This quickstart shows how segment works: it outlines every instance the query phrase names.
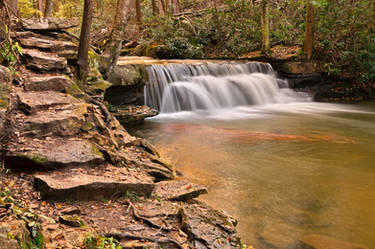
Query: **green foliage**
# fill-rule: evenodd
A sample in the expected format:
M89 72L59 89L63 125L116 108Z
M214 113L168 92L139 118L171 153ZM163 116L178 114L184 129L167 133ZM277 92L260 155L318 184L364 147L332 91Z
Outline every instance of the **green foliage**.
M91 234L84 240L82 248L85 249L122 249L122 248L118 241L113 238L101 237L97 237Z
M316 23L315 28L316 32L315 57L327 61L327 70L329 74L338 74L345 71L349 72L353 75L358 75L358 78L363 81L375 81L375 34L374 15L372 1L363 0L359 1L341 0L339 4L335 2L322 1L315 1L316 11Z

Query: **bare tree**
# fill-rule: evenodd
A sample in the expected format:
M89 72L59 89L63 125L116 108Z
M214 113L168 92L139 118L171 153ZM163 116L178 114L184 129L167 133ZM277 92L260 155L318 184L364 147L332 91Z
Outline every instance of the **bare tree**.
M179 0L172 0L172 8L173 14L176 14L180 12L179 7Z
M9 0L8 3L8 5L12 13L13 14L18 15L18 0Z
M304 42L303 46L303 50L307 58L307 59L311 59L313 51L314 41L314 9L311 0L306 0L307 7L306 18L306 24Z
M152 0L152 12L154 16L156 16L158 12L157 9L156 0Z
M269 9L267 0L262 0L261 3L261 21L262 41L262 49L261 51L263 55L269 56L271 55L270 44L270 38L269 19Z
M158 0L158 4L159 14L161 15L165 15L166 13L165 4L164 0Z
M141 22L142 17L141 6L141 0L135 0L136 17L136 19L139 25Z
M115 16L113 25L109 41L105 50L103 54L103 59L101 67L105 72L107 76L112 72L116 64L121 51L122 45L125 29L127 25L129 17L128 6L130 6L130 0L118 0L117 5L117 11Z
M49 17L51 15L52 7L52 0L46 0L45 5L44 13L44 17Z
M85 0L84 3L84 10L82 23L81 30L80 39L77 62L79 69L79 76L83 83L86 83L89 68L88 67L88 53L90 44L90 40L91 26L93 14L93 0Z
M37 4L38 14L40 18L42 16L44 11L43 10L43 0L37 0Z

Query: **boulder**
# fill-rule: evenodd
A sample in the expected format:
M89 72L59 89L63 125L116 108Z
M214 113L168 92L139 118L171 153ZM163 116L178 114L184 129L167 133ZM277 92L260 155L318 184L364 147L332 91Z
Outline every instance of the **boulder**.
M114 69L112 73L110 74L106 80L110 82L114 85L130 86L131 85L144 85L148 78L147 79L147 74L144 65L133 65L127 64L129 65L117 65Z
M45 175L35 175L35 186L43 198L47 199L62 200L66 199L85 200L99 200L103 198L112 198L116 196L121 196L127 191L134 192L146 195L151 194L154 187L153 183L149 181L143 181L133 176L128 175L127 179L104 176L82 173L74 173L67 171L69 172L50 172Z
M285 61L287 62L282 62L276 65L275 64L275 69L278 71L289 74L300 74L305 75L309 74L311 75L315 74L320 74L325 72L324 67L322 62L318 61Z
M76 27L80 24L79 23L78 19L71 19L51 18L40 18L36 19L31 19L25 20L21 23L23 28L27 30L46 31L53 31L72 28L72 27Z
M202 194L206 194L207 192L207 188L203 186L185 181L164 181L157 183L155 189L153 190L153 194L163 199L165 199L175 201L183 201L195 198Z
M23 54L22 59L25 65L28 69L34 70L38 72L43 71L52 71L67 72L68 68L67 67L67 62L66 58L60 57L53 53L48 53L33 49L23 49Z
M368 249L368 248L364 246L351 243L335 239L327 236L315 234L310 234L303 236L300 240L303 246L307 246L308 248L317 249Z
M85 140L75 139L70 139L50 138L41 140L39 139L23 138L23 143L15 143L9 144L8 149L9 150L5 157L5 167L15 170L25 170L29 171L42 170L57 169L69 166L97 166L104 162L103 156L92 143Z
M12 79L13 78L8 68L4 67L0 65L0 109L6 109L8 106L9 101L10 87Z
M28 113L35 113L42 110L46 110L53 107L60 107L68 105L72 105L80 102L68 94L60 93L54 91L34 92L30 92L18 91L17 94L18 103L20 107L24 112Z
M0 223L0 248L9 249L28 248L28 247L31 243L31 241L30 232L27 230L25 222L20 220L12 220L14 221Z
M66 77L61 75L49 75L45 76L33 76L28 78L24 84L25 90L28 91L62 91L66 89L66 87L70 86L71 84L70 80Z

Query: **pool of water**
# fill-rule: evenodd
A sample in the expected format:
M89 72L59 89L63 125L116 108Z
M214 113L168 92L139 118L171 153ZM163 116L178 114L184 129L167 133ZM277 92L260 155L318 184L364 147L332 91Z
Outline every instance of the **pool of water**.
M256 248L285 247L308 234L324 235L342 241L359 244L371 248L375 248L375 103L351 105L308 103L291 103L289 104L276 104L259 107L240 107L233 109L204 112L184 112L163 115L147 120L143 126L131 132L148 139L158 148L163 156L175 165L176 169L183 173L183 177L195 182L205 184L209 190L209 194L198 198L217 208L222 209L239 220L238 231L243 240Z

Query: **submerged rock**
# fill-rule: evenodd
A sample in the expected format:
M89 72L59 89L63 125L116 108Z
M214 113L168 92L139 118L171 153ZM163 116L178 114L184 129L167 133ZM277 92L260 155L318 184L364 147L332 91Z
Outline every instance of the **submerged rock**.
M315 234L310 234L303 236L300 240L301 243L309 248L316 249L368 249L367 247L338 240L327 236Z

